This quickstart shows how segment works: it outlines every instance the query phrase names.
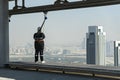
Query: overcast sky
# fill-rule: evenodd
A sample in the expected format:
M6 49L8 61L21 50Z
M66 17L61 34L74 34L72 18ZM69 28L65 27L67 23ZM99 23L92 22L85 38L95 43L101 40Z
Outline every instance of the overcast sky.
M48 16L48 18L45 24L43 31L44 32L46 36L45 43L47 45L62 44L80 44L84 37L85 38L86 36L87 31L88 33L88 26L92 26L94 25L99 26L99 25L103 26L104 32L106 32L107 41L108 40L120 40L120 18L120 5L113 5L111 6L97 7L77 9L67 10L58 11L48 12L47 18ZM43 20L43 13L35 13L33 14L15 15L11 17L11 21L9 24L10 28L10 45L23 45L27 43L29 43L33 44L33 34L37 31L37 27L41 25ZM50 4L54 3L55 0L26 0L26 7L38 5ZM12 1L9 6L10 6L11 9L14 6ZM74 1L76 0L72 0L70 1Z

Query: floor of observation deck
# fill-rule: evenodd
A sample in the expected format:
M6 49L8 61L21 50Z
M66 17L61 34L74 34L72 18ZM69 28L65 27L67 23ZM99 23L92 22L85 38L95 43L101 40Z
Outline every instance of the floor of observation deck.
M109 79L97 78L93 77L95 78L92 77L84 76L73 75L65 74L52 73L46 72L40 72L32 71L20 70L8 69L0 68L0 80L111 80Z

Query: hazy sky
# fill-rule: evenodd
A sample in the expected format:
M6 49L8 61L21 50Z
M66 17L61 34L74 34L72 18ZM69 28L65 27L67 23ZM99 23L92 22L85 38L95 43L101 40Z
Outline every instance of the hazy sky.
M86 32L88 32L88 26L99 25L103 26L104 32L106 32L107 41L108 40L120 40L120 18L120 5L114 5L110 6L98 7L87 8L73 9L69 10L65 10L49 12L47 16L48 18L44 27L43 32L44 32L46 36L45 43L46 45L63 44L80 44L84 37L85 39L86 35ZM10 28L10 45L22 45L26 43L30 43L33 44L33 34L37 31L37 27L41 25L43 20L43 13L33 13L33 14L15 15L11 17L11 21L9 24ZM26 0L26 5L27 7L32 6L43 4L50 4L54 3L55 0ZM14 6L12 1L10 4L10 8L12 8ZM74 0L69 0L72 1L76 1Z

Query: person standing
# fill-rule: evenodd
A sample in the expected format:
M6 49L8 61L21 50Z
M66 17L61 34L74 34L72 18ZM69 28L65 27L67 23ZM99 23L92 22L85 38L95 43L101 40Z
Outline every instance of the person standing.
M40 59L42 63L45 63L43 56L44 47L44 43L45 35L41 30L41 27L38 27L36 34L35 32L33 38L34 38L34 42L35 54L35 62L38 62L38 58L39 60L38 55L40 55Z

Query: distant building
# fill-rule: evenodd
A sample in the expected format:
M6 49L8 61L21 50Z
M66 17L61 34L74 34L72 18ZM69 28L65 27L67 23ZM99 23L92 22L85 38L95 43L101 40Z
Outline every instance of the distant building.
M63 49L63 54L71 54L71 51L66 49Z
M106 44L106 56L109 57L113 57L114 55L114 41L107 41Z
M86 38L83 38L82 42L81 43L81 49L86 49Z
M106 47L106 34L107 33L103 32L103 27L101 26L89 26L89 29L87 34L86 35L86 49L87 55L86 53L87 57L87 64L104 65L105 65L105 61Z
M114 41L114 66L120 66L120 41Z

